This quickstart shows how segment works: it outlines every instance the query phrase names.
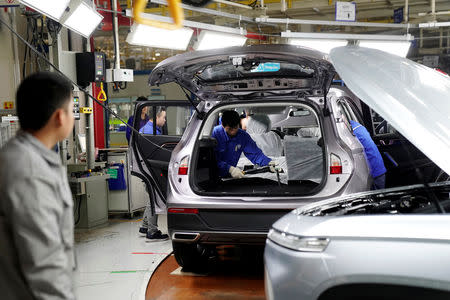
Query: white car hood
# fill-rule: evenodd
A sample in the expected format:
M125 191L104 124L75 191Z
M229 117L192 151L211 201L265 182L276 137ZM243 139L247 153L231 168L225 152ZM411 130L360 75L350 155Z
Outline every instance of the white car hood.
M334 48L329 55L336 70L345 83L361 100L378 113L397 130L448 174L450 174L450 161L449 157L450 149L450 77L432 69L407 59L377 50L354 46Z

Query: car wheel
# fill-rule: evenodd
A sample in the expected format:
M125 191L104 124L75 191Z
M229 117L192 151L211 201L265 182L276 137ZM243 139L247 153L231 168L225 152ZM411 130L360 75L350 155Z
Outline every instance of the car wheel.
M209 264L215 257L214 250L202 245L195 243L186 243L172 242L174 256L178 264L182 267L184 271L198 272L202 272L207 270Z

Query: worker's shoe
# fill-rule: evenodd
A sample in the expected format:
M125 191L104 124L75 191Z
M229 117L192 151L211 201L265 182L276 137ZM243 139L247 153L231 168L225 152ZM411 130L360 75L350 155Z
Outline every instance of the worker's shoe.
M148 231L148 228L146 227L140 227L139 230L139 234L143 236L146 236Z
M166 234L161 234L163 233L159 230L157 231L152 233L148 231L146 237L146 241L149 242L160 241L164 241L169 239L169 236Z

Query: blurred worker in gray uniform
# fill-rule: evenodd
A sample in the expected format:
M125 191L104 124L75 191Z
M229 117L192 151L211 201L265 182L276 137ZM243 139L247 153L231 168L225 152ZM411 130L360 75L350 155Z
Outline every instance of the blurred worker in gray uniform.
M72 84L57 73L44 72L34 74L24 79L16 92L16 103L21 129L0 152L0 289L2 299L74 299L73 286L74 255L73 248L74 241L73 230L73 201L68 183L66 170L62 167L59 155L51 150L57 142L66 138L72 130L74 124L73 107Z

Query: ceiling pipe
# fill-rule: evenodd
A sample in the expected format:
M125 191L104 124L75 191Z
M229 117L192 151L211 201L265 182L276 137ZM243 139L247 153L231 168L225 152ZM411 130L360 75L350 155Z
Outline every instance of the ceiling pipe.
M113 13L113 18L112 22L114 41L114 45L115 63L114 68L116 69L120 69L120 60L119 39L118 19L117 10L117 0L111 0L112 7Z
M395 28L411 28L418 26L414 24L403 24L385 23L363 22L354 22L336 21L314 20L299 19L281 18L275 18L261 17L259 18L255 18L255 21L261 23L286 24L301 24L320 25L341 26L372 27Z
M435 18L436 13L435 4L435 0L432 0L431 3L431 13L433 17L433 21L436 21L436 16Z
M281 12L285 12L286 10L286 0L281 0L281 9L280 7Z
M408 23L409 19L409 1L407 0L405 0L405 19L404 17L405 23Z

